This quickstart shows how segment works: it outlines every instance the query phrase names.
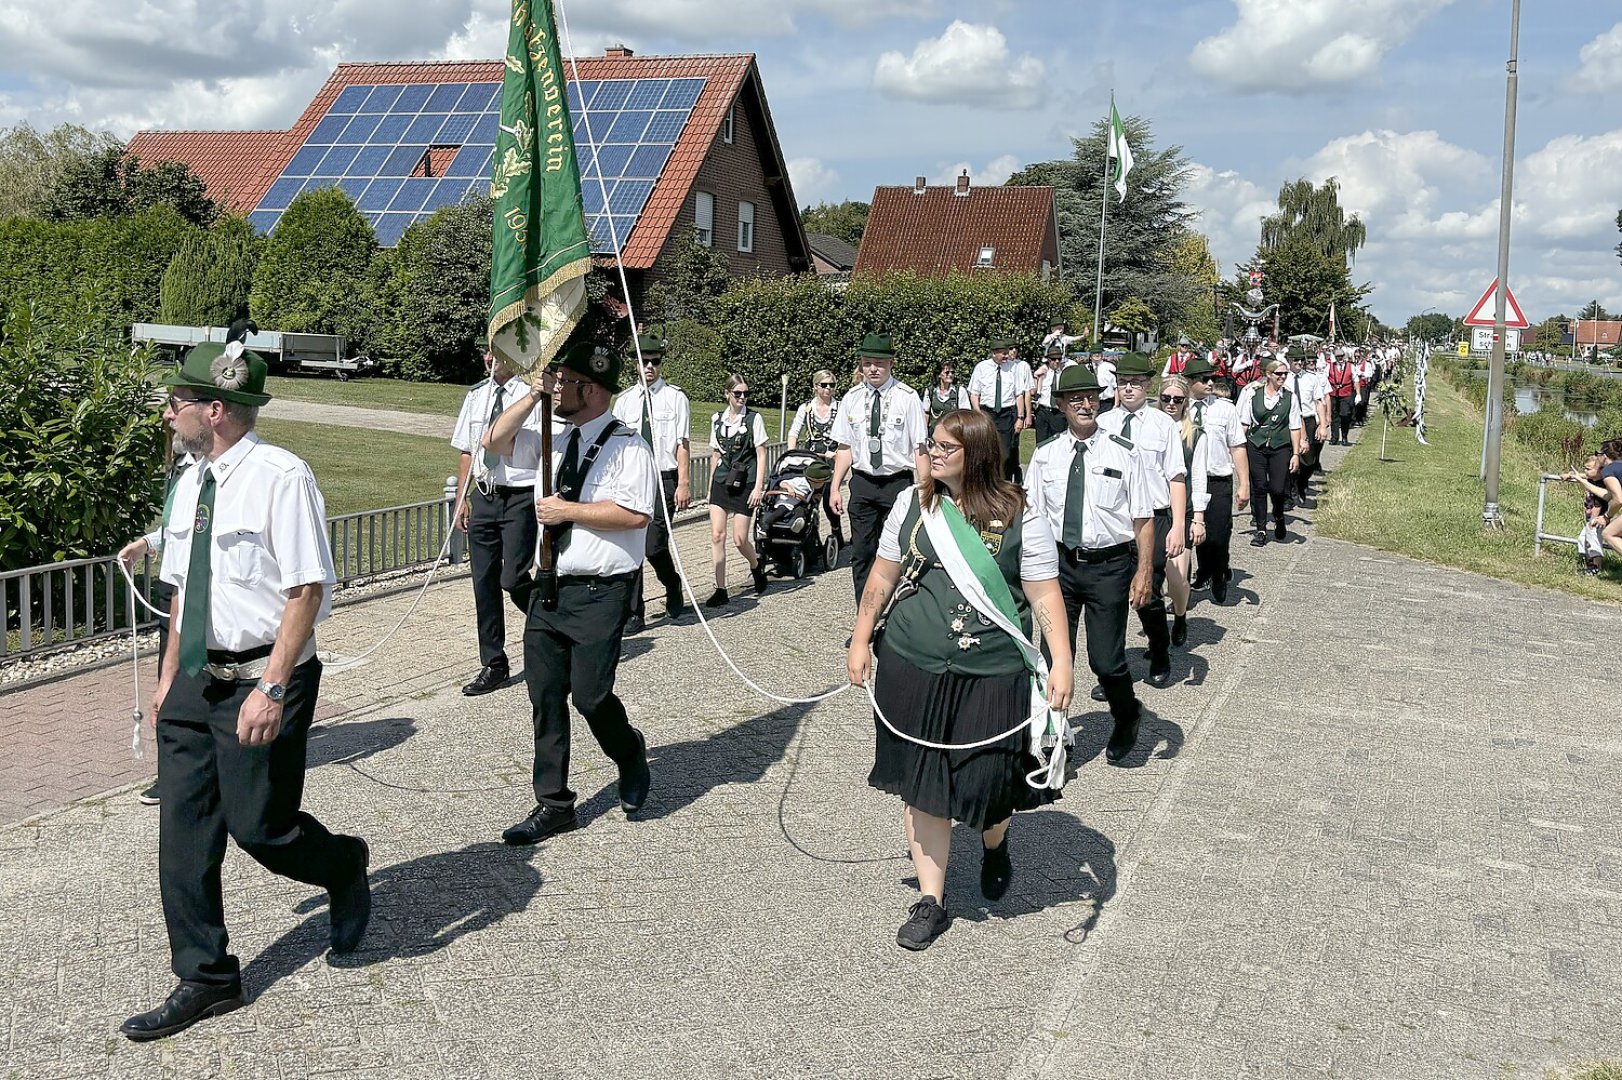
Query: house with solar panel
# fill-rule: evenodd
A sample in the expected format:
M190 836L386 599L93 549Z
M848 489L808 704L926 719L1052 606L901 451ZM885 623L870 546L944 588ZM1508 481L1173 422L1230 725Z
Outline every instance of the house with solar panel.
M754 55L638 56L618 45L601 56L565 61L588 231L600 265L610 266L618 250L636 297L655 281L674 247L694 239L725 254L733 274L775 276L812 270L811 258ZM341 64L289 131L141 131L131 139L127 152L147 163L182 161L204 182L211 197L246 216L256 229L268 234L300 191L340 187L373 224L381 246L394 246L411 224L488 187L497 132L503 62L498 61Z

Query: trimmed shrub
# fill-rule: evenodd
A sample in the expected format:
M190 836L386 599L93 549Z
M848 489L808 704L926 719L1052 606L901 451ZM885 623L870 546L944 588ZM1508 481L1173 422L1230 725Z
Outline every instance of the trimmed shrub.
M222 217L211 230L188 235L162 277L160 317L162 322L190 326L223 327L248 314L253 275L262 243L245 219L235 215Z
M693 401L721 401L728 369L723 362L720 334L690 319L679 319L666 325L668 351L660 373L666 380L683 389Z
M375 328L370 269L378 249L374 229L340 188L324 188L300 193L285 212L267 241L254 272L249 306L254 320L267 331L344 334L354 349L365 349Z
M476 341L484 335L488 318L493 202L486 197L442 208L424 221L410 227L389 256L378 294L377 314L380 326L376 346L385 373L407 379L445 381L465 380L474 376L481 364Z

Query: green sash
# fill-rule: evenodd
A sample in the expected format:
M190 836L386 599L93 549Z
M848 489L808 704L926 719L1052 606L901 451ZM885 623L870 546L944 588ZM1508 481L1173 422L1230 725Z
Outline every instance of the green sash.
M943 517L960 552L992 601L1012 625L1019 626L1020 622L1014 600L1006 579L986 548L978 532L964 517L954 503L942 498L938 504L941 508ZM1030 658L1022 651L1027 669L1034 671Z

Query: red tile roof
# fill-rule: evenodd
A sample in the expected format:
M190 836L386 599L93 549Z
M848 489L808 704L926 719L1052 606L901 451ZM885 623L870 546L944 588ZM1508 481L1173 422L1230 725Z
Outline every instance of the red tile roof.
M131 140L131 153L139 152L143 160L184 160L202 175L214 195L216 182L229 189L232 207L250 212L346 86L454 82L501 83L505 67L502 60L395 63L341 63L288 132L140 132ZM707 83L624 249L624 264L631 269L649 269L662 250L725 115L756 63L753 54L670 56L595 56L564 60L568 81L617 79L704 78ZM257 153L221 154L210 139L222 144L252 136ZM240 159L228 176L214 158ZM171 145L168 158L155 156L150 148ZM210 174L205 176L193 151L209 162Z
M952 187L926 187L920 194L911 186L876 187L854 267L855 274L879 274L895 270L909 270L928 275L974 272L981 247L995 247L994 269L1010 272L1039 272L1045 249L1057 250L1057 228L1053 189L1045 186L972 187L962 196Z
M1576 343L1581 346L1598 345L1608 346L1618 344L1622 336L1622 321L1573 320L1573 331L1576 336Z
M284 148L287 138L286 131L251 131L145 131L137 133L129 142L126 152L148 166L167 161L185 162L204 183L209 196L242 213L252 211L294 150Z

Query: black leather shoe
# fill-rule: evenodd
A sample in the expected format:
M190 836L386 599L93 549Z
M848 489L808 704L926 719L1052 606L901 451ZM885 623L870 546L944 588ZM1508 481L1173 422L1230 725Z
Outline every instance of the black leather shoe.
M708 608L717 608L723 606L729 602L729 595L726 589L718 587L704 603L704 606Z
M349 841L357 849L359 864L353 877L344 885L329 891L330 942L331 952L339 955L353 952L361 942L368 924L372 907L371 894L367 870L369 863L369 847L363 839L353 836L340 838Z
M1011 882L1012 871L1007 834L998 848L984 848L980 879L981 892L986 899L994 901L1001 899L1007 892Z
M1286 540L1288 535L1286 525L1284 521L1280 520L1275 524L1274 533L1274 538L1280 541Z
M1096 702L1107 702L1108 698L1104 688L1100 685L1095 685L1091 692L1091 699Z
M504 843L511 845L532 845L554 834L572 831L579 826L573 806L560 808L542 804L536 806L524 820L503 831L502 838Z
M759 564L751 571L752 582L757 595L766 593L768 587L769 581L763 565Z
M461 689L464 696L479 696L499 689L509 680L509 669L504 666L486 665L481 670L477 677Z
M1151 659L1150 669L1147 679L1148 683L1158 689L1163 689L1170 684L1170 667L1168 658L1162 658Z
M1170 643L1174 646L1181 647L1187 644L1187 617L1182 615L1174 615L1170 636Z
M666 596L666 618L673 620L682 618L690 614L690 608L681 598L674 596Z
M645 620L643 616L639 615L633 615L628 618L623 634L625 636L631 636L642 632L645 628Z
M640 751L638 761L627 767L621 767L619 774L618 791L622 810L627 814L633 814L640 810L648 796L651 783L651 775L648 761L645 736L638 732Z
M120 1026L120 1033L133 1041L145 1041L165 1037L179 1032L204 1019L224 1014L243 1006L240 984L214 985L183 981L171 993L162 1006L131 1017Z
M1211 584L1212 599L1219 604L1226 603L1228 596L1229 577L1226 572L1212 575Z
M1140 719L1135 718L1129 721L1116 720L1111 736L1106 747L1106 760L1112 764L1117 764L1130 754L1136 743L1140 725Z

